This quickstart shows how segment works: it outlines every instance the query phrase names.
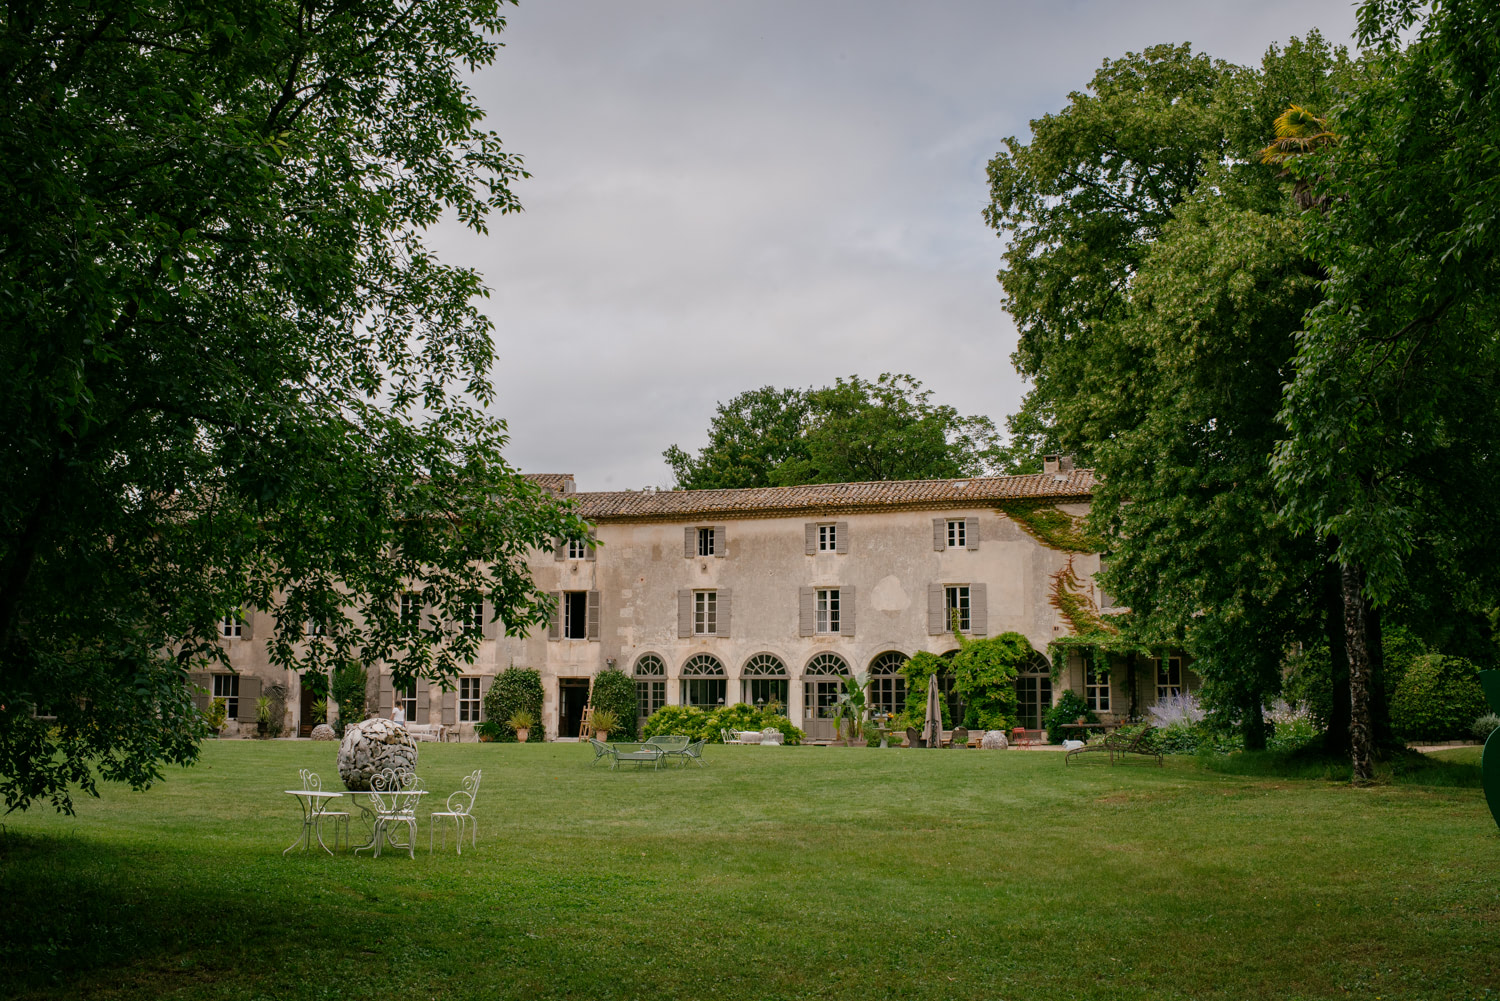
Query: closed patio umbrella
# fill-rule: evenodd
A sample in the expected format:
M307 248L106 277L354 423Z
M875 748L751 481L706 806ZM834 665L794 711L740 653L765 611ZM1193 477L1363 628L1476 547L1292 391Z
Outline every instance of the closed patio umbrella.
M929 680L929 686L923 733L928 747L941 747L941 734L942 728L940 704L940 688L938 677L935 673Z

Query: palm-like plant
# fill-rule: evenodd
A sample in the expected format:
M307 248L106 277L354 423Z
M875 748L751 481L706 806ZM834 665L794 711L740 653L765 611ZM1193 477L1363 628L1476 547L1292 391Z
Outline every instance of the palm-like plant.
M865 691L869 675L863 672L857 675L843 678L844 690L830 709L830 717L834 723L835 733L851 745L862 734L866 721L867 700Z

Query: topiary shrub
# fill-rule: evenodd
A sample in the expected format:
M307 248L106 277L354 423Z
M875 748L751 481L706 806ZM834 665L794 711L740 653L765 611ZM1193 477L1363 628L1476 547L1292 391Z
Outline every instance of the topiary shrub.
M510 667L497 676L483 699L486 720L497 725L491 732L496 742L517 742L516 732L507 721L519 711L529 712L536 721L542 720L543 690L539 670ZM544 726L536 725L529 729L528 742L543 742L546 736Z
M1043 724L1047 731L1049 743L1061 744L1066 735L1061 728L1063 724L1073 723L1080 717L1091 723L1099 722L1097 715L1089 709L1084 699L1070 689L1064 691L1056 703L1044 716ZM1090 731L1075 731L1078 735L1075 739L1083 739Z
M635 682L619 669L610 668L600 672L594 678L591 701L596 713L602 710L614 713L618 724L612 734L617 731L621 740L636 741L639 727L637 715L638 703Z
M1448 740L1469 738L1474 721L1488 710L1474 665L1465 659L1437 654L1426 654L1413 660L1398 683L1391 704L1392 725L1398 736L1410 740Z

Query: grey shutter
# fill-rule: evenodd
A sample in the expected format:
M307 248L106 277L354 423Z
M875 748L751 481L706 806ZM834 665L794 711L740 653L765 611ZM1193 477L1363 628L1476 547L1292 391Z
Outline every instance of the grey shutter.
M934 635L948 632L946 623L944 586L940 584L930 584L928 590L928 633Z
M382 672L379 677L379 684L378 707L380 715L389 718L394 702L393 691L393 682L391 676L387 673Z
M457 726L457 691L443 691L441 701L441 723L445 726Z
M848 552L849 540L849 522L838 522L835 524L836 540L836 553L845 554Z
M254 638L255 614L249 609L242 610L242 623L241 627L240 638L247 640Z
M966 519L965 537L966 535L966 548L969 550L976 550L980 548L980 543L979 520L977 517L970 517Z
M678 590L678 638L690 638L693 634L693 592L689 590Z
M493 676L482 676L480 680L480 717L481 721L487 719L487 715L484 707L487 694L494 680Z
M565 560L567 542L562 536L553 536L553 542L554 560L560 562Z
M730 636L731 616L731 589L718 589L717 594L716 625L715 636L726 637Z
M484 639L498 640L500 632L500 623L493 618L495 609L492 602L485 601L481 603L481 609L482 625L481 634Z
M551 592L555 604L548 625L548 641L561 640L561 623L563 612L563 592L559 591Z
M805 523L805 555L815 555L818 550L818 525L815 523Z
M586 545L584 559L587 561L596 561L596 550L594 545ZM590 543L597 543L597 538L596 533L590 532L586 541Z
M840 634L847 636L853 636L855 632L855 617L856 611L854 587L845 587L840 589Z
M684 557L691 559L698 555L696 538L697 532L695 527L689 526L684 529Z
M810 636L814 634L815 628L815 590L810 587L801 587L799 591L798 598L799 620L799 636Z
M727 526L720 525L714 527L713 531L714 535L714 555L719 558L726 557L728 544L727 539Z
M935 551L941 551L947 548L947 527L945 518L933 518L933 543Z
M257 717L255 701L260 697L262 689L262 681L258 678L242 674L240 676L237 714L235 718L242 721L256 721Z
M590 589L587 593L586 618L586 639L591 640L598 640L600 632L600 591Z
M191 696L193 705L199 710L204 712L208 710L211 701L212 675L206 672L192 672L188 674L189 687L195 689ZM205 690L201 692L195 690L200 688Z
M430 682L419 678L416 682L416 719L411 721L418 724L429 724L430 690Z
M970 584L970 614L971 634L978 636L984 636L988 634L987 610L987 585L983 583Z

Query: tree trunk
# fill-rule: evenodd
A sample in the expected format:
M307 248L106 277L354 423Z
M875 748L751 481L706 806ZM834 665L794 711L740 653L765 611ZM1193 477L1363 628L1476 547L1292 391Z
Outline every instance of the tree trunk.
M1343 589L1339 564L1328 562L1325 577L1325 629L1330 658L1331 705L1324 742L1325 751L1332 754L1346 754L1350 752L1350 700L1349 667L1345 638ZM1330 549L1336 549L1336 541L1330 541Z
M1245 749L1251 751L1260 751L1266 749L1268 737L1262 707L1264 693L1256 689L1249 693L1242 708L1242 733Z
M1138 718L1137 674L1136 669L1137 654L1133 651L1128 653L1126 662L1127 670L1127 684L1129 692L1129 718L1133 720Z
M1358 565L1344 564L1341 575L1344 606L1344 619L1349 669L1350 718L1350 748L1354 782L1362 784L1373 780L1372 750L1373 746L1370 705L1370 663L1367 620L1368 602L1363 590L1363 571Z

